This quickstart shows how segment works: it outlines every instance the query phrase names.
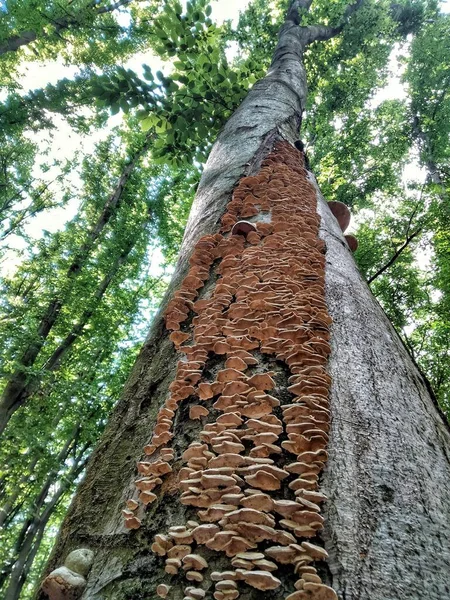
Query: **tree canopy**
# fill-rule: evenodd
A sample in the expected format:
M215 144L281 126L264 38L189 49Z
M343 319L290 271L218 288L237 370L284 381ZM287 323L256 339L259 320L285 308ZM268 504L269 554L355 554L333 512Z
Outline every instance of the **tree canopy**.
M212 141L254 83L268 70L287 1L252 0L234 21L216 18L226 2L151 0L41 2L37 0L7 0L0 9L0 143L0 333L2 393L0 408L2 439L0 446L0 589L9 600L31 598L58 527L110 411L117 399L163 292L178 251L192 199ZM435 0L361 1L351 14L346 14L347 0L314 0L310 11L300 15L301 24L320 22L340 35L308 47L306 58L309 92L301 133L311 166L327 199L344 202L353 210L352 230L360 242L355 257L361 271L429 384L442 410L450 417L450 95L450 14ZM43 69L43 84L35 89L27 81L37 69ZM52 68L63 74L56 82L50 75Z

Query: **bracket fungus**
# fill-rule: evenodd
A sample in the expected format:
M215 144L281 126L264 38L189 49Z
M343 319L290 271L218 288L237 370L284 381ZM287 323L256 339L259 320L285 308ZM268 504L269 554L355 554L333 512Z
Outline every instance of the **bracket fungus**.
M343 233L347 229L350 223L351 216L349 208L345 204L341 202L335 201L331 201L327 203L330 210L337 220Z
M251 231L256 233L257 229L254 223L243 220L240 221L236 222L233 226L231 230L231 235L235 236L239 235L243 236L247 236Z
M357 250L358 246L358 241L356 237L350 234L344 236L347 243L351 251L354 252Z
M164 598L166 598L171 588L172 587L165 584L159 584L156 589L156 593L159 597Z
M189 414L189 418L192 420L199 420L204 417L208 416L209 412L209 410L205 407L201 405L195 405L190 407Z
M260 570L256 570L248 572L243 572L242 575L243 580L249 585L257 589L264 591L275 589L281 585L281 581L269 572Z
M158 414L153 435L144 451L146 459L138 462L139 479L135 482L140 495L129 500L124 511L127 527L139 528L146 504L157 499L165 477L177 478L180 503L195 511L198 519L169 529L167 535L157 533L151 550L165 558L165 572L192 583L182 588L185 600L203 600L204 592L199 585L210 568L201 548L226 555L230 561L230 570L208 574L215 583L214 600L236 600L244 584L265 592L279 587L282 581L276 576L279 565L290 566L299 579L288 600L335 600L334 590L323 584L311 562L326 560L326 551L312 542L323 523L320 506L326 497L319 491L319 476L328 458L326 450L330 418L328 395L331 380L325 369L330 350L329 318L325 300L325 244L319 237L316 190L309 179L302 154L286 142L277 142L257 174L241 178L221 220L221 232L199 239L189 260L190 270L165 310L165 323L180 360L167 397ZM187 410L191 420L202 420L202 429L188 447L181 447L183 466L174 465L175 453L172 444L180 429L180 419L175 418L180 406ZM344 231L351 216L345 204L330 202L329 206ZM280 361L289 372L287 387L280 369ZM208 359L215 357L213 369Z

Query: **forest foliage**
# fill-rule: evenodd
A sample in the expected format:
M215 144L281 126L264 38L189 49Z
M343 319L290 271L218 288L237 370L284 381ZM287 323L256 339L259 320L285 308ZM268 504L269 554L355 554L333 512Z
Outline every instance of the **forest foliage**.
M256 81L266 72L286 6L285 0L252 0L234 23L214 17L223 1L109 0L6 0L0 8L0 333L2 396L0 402L0 593L9 600L31 598L76 485L128 375L168 281L201 171L217 133ZM309 96L301 134L311 165L326 198L347 203L353 214L352 228L360 243L355 256L361 271L430 386L442 410L450 417L450 91L450 17L437 0L364 0L337 38L309 47L306 56ZM315 0L304 18L336 26L347 4L346 0ZM30 88L26 76L45 66L61 70L68 75Z

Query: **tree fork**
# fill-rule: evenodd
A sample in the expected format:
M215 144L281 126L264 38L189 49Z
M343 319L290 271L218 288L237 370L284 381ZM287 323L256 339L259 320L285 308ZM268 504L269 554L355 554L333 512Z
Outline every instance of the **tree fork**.
M328 456L319 489L328 497L323 506L324 529L319 535L329 555L328 560L314 562L322 581L333 588L340 600L393 600L399 598L439 600L450 597L447 575L450 562L450 539L442 534L450 508L450 434L423 381L396 334L359 273L337 223L310 174L310 184L316 188L321 237L325 242L325 302L333 321L328 372L333 376L330 391L331 426L329 431ZM62 528L49 568L61 565L69 552L82 546L94 550L94 562L82 600L154 596L157 585L173 583L164 571L165 559L149 551L155 535L197 519L195 510L180 503L180 484L171 473L156 490L157 498L140 518L143 526L131 531L124 529L121 514L125 501L133 496L137 461L141 460L143 445L148 445L158 410L165 404L180 356L171 343L160 312L137 361L125 392L96 451ZM235 184L244 175L256 178L263 162L277 143L294 144L306 96L306 78L301 60L304 46L314 38L313 30L288 21L281 30L279 43L268 76L257 84L223 129L209 157L189 219L178 265L164 308L185 279L194 246L203 235L215 236ZM193 395L181 400L173 424L174 474L182 468L181 456L191 442L199 440L200 425L189 418L189 404L195 399ZM282 567L272 573L282 584L270 591L270 598L281 600L294 591L294 582L300 577ZM279 364L269 361L278 375L275 398L282 404L293 403ZM216 571L230 571L230 556L212 551L207 555ZM179 570L170 598L181 599L189 583L184 581ZM224 357L219 354L200 375L212 378ZM238 581L245 599L257 599L262 592ZM213 291L217 275L214 271L199 290L204 296ZM215 590L209 578L194 587L208 587L208 599ZM190 333L189 319L183 327ZM320 550L309 550L321 558ZM141 462L153 462L152 455Z

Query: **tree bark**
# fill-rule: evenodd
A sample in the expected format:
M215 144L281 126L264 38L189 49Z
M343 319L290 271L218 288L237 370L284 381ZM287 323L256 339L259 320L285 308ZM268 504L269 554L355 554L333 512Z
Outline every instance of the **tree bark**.
M317 209L322 219L320 236L326 241L325 298L332 320L329 371L333 376L330 393L332 422L327 461L319 489L329 497L324 506L325 528L316 543L323 543L330 554L327 562L314 563L323 582L335 589L340 600L395 600L399 598L441 600L449 597L450 537L443 534L450 510L450 434L421 377L360 274L338 226L310 174L309 179L317 194ZM143 446L148 444L158 410L164 404L181 356L171 342L160 312L138 359L123 396L96 451L64 523L48 569L61 565L70 551L86 546L96 553L82 600L120 600L132 597L155 597L156 586L164 582L174 586L170 598L181 600L183 594L180 576L171 580L164 571L164 560L149 551L155 534L197 518L195 511L179 502L179 485L171 475L157 493L159 499L148 507L141 527L135 531L124 530L121 514L125 501L133 494L137 460L141 459ZM295 11L282 28L274 60L266 78L257 83L221 132L208 160L188 222L177 269L161 310L165 308L187 273L189 258L200 236L216 233L233 189L240 177L258 175L262 162L279 140L294 144L306 99L306 80L302 57L306 44L316 39L317 28L302 28L295 23ZM174 419L175 470L180 470L182 453L190 443L199 440L200 427L188 418L188 406L181 403ZM282 580L279 588L264 593L273 600L281 600L294 591L295 577L283 567L273 573ZM230 559L211 550L207 557L218 571L230 569ZM201 299L210 297L218 276L213 270L200 293ZM245 600L257 600L262 592L244 584L240 593ZM285 404L289 395L286 380L277 387L276 396ZM214 587L207 575L202 585L210 598ZM281 380L283 371L278 361L268 361ZM268 215L259 213L252 220L267 223ZM212 354L212 365L222 365L221 356Z
M330 454L322 488L329 498L325 508L326 527L324 535L334 587L342 599L380 600L437 598L450 598L450 589L447 575L450 564L450 540L442 532L447 531L450 511L450 437L448 425L401 341L361 276L323 199L318 206L322 217L322 235L327 245L327 305L332 318L332 353L328 368L333 379L331 395L332 425L329 447Z

